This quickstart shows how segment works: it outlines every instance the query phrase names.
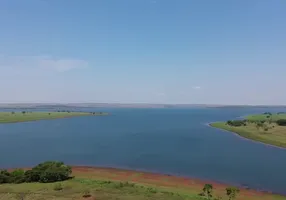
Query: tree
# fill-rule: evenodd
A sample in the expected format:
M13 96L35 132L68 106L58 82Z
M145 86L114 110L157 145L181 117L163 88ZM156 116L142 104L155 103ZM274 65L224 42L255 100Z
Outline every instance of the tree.
M226 193L229 199L230 200L234 200L239 193L240 191L238 188L234 187L230 187L226 188Z
M6 170L0 170L0 184L7 183L9 183L10 175L10 173Z
M266 121L259 121L257 122L256 123L256 128L258 129L264 126L264 122Z
M25 177L25 182L39 182L40 178L40 176L41 172L37 170L27 170L24 175Z
M72 171L70 166L65 165L63 162L52 161L48 161L38 165L32 169L32 175L33 173L34 177L39 178L38 182L42 182L44 183L60 181L67 180L70 176Z
M266 115L272 115L272 113L270 112L266 112L262 114Z
M25 175L24 177L25 171L21 169L17 169L13 171L10 173L10 178L9 182L12 183L24 183L25 181Z
M25 114L26 112L27 111L22 111L22 114Z
M0 170L0 184L7 183L14 183L33 182L41 182L45 183L52 182L67 180L70 176L72 171L71 172L71 167L66 165L62 162L53 161L49 161L40 164L30 170L25 171L21 169L17 169L11 172L9 172L6 170Z
M245 126L247 121L245 120L231 120L233 121L230 120L228 121L227 122L228 125L237 127L241 126Z
M213 187L212 184L205 184L203 190L204 195L209 199L211 199L213 195L212 194Z
M286 126L286 119L280 119L276 121L277 125L282 126Z

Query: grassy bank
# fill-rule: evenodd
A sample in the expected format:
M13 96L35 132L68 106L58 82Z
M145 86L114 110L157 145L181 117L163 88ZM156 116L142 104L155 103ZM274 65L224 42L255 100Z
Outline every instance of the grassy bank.
M232 126L228 124L226 123L228 122L217 122L209 124L213 127L229 131L236 133L241 136L249 139L276 146L286 148L286 126L278 126L276 123L277 120L282 119L286 119L286 114L276 114L268 115L263 114L259 115L253 115L247 116L245 117L246 121L244 125L240 126ZM257 126L257 123L263 124L261 126Z
M0 123L9 123L24 122L28 121L45 120L55 119L64 118L74 117L85 116L92 116L96 115L98 116L103 115L107 115L107 113L96 112L91 113L87 112L68 112L70 111L64 112L28 112L25 111L21 112L0 112Z
M100 168L74 167L73 170L73 174L75 178L63 182L55 183L33 183L11 184L6 184L0 185L0 200L20 200L19 196L24 196L24 200L69 200L74 199L78 200L83 199L82 195L88 193L98 200L182 200L195 200L206 199L199 196L198 194L201 193L204 183L196 180L179 177L124 170ZM236 200L285 200L286 198L282 196L275 195L249 190L242 189ZM225 185L214 184L214 196L221 196L224 200L228 199L225 193Z
M265 120L267 121L270 117L272 118L270 119L274 122L280 119L286 119L286 114L284 113L279 114L275 113L276 114L271 114L271 116L270 115L264 114L259 114L246 116L245 119L252 121L258 121Z

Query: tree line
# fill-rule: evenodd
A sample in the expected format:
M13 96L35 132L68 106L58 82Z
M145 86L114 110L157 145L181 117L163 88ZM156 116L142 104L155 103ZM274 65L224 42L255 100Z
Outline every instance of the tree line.
M258 129L262 128L264 131L268 131L268 129L273 128L274 128L273 123L273 121L271 115L267 115L266 120L255 120L257 121L251 120L246 120L248 119L240 120L228 120L226 123L227 125L235 127L246 126L249 122L249 124L254 123L257 129ZM286 119L279 119L274 122L278 125L279 126L286 126ZM272 126L270 126L268 125L271 125L272 124ZM267 126L267 122L268 124Z
M203 189L201 193L198 195L205 197L209 200L221 200L224 199L220 196L214 197L213 192L213 185L211 184L205 184ZM238 188L234 187L227 187L226 190L226 194L229 200L235 200L238 195L240 191Z
M48 183L67 180L71 177L72 170L70 166L66 165L62 162L52 161L46 161L48 162L41 163L34 167L30 170L16 169L12 171L4 170L0 170L0 184L9 183L29 183L33 182Z

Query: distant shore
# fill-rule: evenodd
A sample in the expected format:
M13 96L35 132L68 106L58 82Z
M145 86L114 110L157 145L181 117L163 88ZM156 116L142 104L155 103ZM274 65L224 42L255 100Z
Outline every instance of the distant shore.
M0 112L0 124L3 123L14 123L25 122L43 120L51 120L65 118L77 117L86 116L101 116L108 115L108 113L100 112L72 112L68 111L48 112L32 112L26 111L16 112L12 111L10 112Z
M241 108L245 107L266 108L273 108L277 107L282 108L280 107L286 108L286 105L235 105L213 104L172 104L164 103L166 104L154 103L0 103L0 108L4 109L15 108L25 108L29 109L44 108L65 108L63 107L70 108L74 107L83 108Z

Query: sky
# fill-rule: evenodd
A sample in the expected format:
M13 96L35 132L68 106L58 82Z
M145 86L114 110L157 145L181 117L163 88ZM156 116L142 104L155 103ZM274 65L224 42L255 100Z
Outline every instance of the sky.
M218 0L214 1L188 0L27 0L0 0L0 103L154 103L177 104L209 104L286 105L286 0Z

